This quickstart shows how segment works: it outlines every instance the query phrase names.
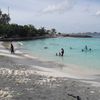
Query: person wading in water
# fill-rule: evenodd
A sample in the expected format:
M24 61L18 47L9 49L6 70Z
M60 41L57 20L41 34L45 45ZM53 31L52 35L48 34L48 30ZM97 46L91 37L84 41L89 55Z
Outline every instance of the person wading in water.
M64 54L64 50L65 49L61 48L61 56L65 55Z

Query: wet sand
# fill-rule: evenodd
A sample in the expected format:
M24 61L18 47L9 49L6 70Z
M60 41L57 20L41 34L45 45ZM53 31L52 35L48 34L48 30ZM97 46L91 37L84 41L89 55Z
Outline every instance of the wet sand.
M56 64L51 62L46 62L38 60L34 57L33 58L28 56L27 54L23 54L22 52L16 51L16 54L10 54L9 50L6 50L4 47L0 46L0 100L99 100L100 96L100 82L99 75L92 78L82 78L77 75L75 76L68 73L63 73L57 70L56 71L56 67L63 67L63 65Z

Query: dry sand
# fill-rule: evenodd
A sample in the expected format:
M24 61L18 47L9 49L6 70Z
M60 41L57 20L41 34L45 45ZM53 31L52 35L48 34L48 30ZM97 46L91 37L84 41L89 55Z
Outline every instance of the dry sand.
M10 54L9 50L6 50L1 44L0 47L0 100L100 100L100 85L99 81L100 81L99 77L96 76L94 80L94 78L84 78L84 79L78 75L74 76L74 74L65 73L61 72L58 70L56 70L56 67L61 67L64 65L60 65L53 62L46 62L38 60L33 57L33 58L28 56L27 54L24 54L18 51L17 50L15 55Z

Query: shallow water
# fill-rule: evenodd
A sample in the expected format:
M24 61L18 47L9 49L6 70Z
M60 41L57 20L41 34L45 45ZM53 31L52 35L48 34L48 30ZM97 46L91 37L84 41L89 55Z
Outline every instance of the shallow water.
M45 60L57 62L63 64L71 64L82 67L82 68L97 69L97 70L100 69L100 60L99 62L100 58L100 38L50 38L48 39L42 39L29 41L23 42L23 47L25 48L25 52L28 52L34 55L35 56ZM56 53L59 53L61 50L61 48L64 48L65 52L63 57L57 56L56 57ZM86 51L82 52L82 49L86 48L85 47L85 45L87 45L89 50L89 48L93 49L90 51ZM71 47L72 49L69 48Z

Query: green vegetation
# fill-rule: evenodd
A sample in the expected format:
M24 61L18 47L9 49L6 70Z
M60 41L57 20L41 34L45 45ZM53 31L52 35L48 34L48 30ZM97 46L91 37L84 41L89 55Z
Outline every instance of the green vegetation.
M26 38L31 37L36 37L40 36L53 35L57 32L56 31L55 29L47 30L43 27L42 27L38 29L36 28L32 25L23 25L13 24L9 24L10 19L9 14L3 14L1 10L0 11L0 37L3 38L24 38L28 37Z
M8 24L10 20L9 14L5 14L4 12L4 15L0 9L0 24Z

